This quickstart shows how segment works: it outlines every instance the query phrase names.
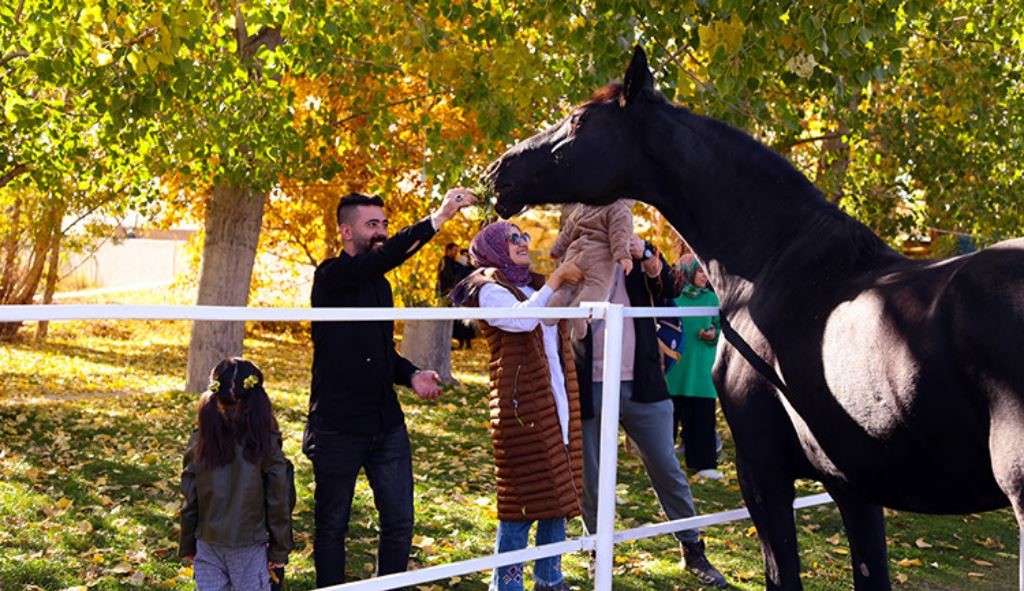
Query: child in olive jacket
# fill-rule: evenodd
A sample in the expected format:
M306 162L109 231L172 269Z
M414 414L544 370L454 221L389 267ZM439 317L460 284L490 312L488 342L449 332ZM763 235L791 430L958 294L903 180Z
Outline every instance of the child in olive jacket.
M271 579L283 577L283 567L292 548L291 513L295 503L292 464L283 456L280 433L263 382L263 375L251 361L235 357L220 362L211 373L211 384L199 402L197 429L193 432L185 455L181 483L186 502L181 511L179 555L193 562L196 586L198 590L223 588L266 590L271 588Z

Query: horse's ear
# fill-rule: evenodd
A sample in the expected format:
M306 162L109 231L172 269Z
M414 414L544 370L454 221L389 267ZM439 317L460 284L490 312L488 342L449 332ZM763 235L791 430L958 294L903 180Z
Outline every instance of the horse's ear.
M624 86L622 106L631 106L643 92L653 92L653 76L649 68L646 55L641 46L637 45L634 50L633 56L624 76Z

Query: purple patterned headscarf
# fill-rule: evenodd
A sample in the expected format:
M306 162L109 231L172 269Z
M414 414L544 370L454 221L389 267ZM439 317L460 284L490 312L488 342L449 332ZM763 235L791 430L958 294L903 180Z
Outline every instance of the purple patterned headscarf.
M469 250L471 258L477 267L495 267L511 282L517 286L526 286L530 279L529 265L516 265L509 255L508 237L510 233L518 230L517 226L508 222L495 222L485 227L472 239Z

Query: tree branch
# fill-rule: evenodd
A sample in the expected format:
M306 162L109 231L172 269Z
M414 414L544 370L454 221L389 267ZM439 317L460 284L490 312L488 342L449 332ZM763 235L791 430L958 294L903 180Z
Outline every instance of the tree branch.
M2 58L0 58L0 67L4 66L8 62L14 59L27 57L31 54L26 51L14 51L10 52Z
M29 169L27 165L21 164L16 164L0 177L0 188L5 186L15 178L21 174L27 172Z
M138 44L157 33L157 29L153 27L148 27L142 31L136 36L126 41L121 47L131 47Z
M843 134L839 132L833 132L818 136L803 138L777 143L773 148L777 150L787 150L796 146L803 144L836 139L840 138Z
M438 95L450 95L454 93L448 90L444 92L431 92L384 104L380 107L385 109L429 98ZM377 109L366 109L368 110L358 111L348 116L333 122L334 125L339 125L369 114Z

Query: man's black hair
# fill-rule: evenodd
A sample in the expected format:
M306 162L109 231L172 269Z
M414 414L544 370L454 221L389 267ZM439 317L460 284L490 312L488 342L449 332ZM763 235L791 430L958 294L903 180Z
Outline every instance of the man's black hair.
M383 208L384 204L382 199L378 196L372 196L356 193L350 193L340 199L337 208L336 216L338 225L349 222L349 217L354 207L361 206L377 206Z
M458 244L454 242L450 242L446 244L444 248L445 252L453 248L457 248Z

